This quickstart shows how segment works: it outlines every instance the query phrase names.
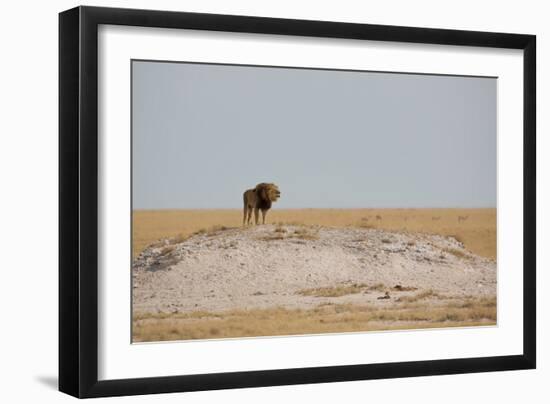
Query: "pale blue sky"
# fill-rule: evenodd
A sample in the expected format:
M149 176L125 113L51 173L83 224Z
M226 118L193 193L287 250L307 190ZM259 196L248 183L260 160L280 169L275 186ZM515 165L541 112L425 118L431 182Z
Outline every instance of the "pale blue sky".
M260 182L276 182L280 187L283 196L276 206L280 208L439 207L496 207L496 78L482 78L257 67L245 66L133 61L132 99L133 103L133 209L194 208L241 208L243 191Z

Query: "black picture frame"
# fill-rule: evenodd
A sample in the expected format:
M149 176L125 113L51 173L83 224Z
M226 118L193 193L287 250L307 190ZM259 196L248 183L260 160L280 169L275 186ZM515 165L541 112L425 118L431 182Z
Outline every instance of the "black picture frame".
M59 13L59 24L59 391L78 397L97 397L315 383L525 369L533 369L536 365L536 131L536 36L528 35L403 27L302 20L111 8L78 7ZM524 227L523 232L523 355L472 358L255 371L98 381L98 78L98 28L100 24L234 32L415 43L519 49L523 51L524 82L523 97L523 142L524 147L523 174Z

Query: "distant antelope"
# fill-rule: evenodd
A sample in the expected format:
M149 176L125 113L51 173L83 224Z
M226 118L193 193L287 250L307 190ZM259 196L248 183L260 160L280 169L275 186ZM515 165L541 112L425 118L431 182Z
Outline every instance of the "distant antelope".
M440 216L434 217L436 216L432 217L432 220L434 221L438 221L442 218Z
M466 221L469 217L468 215L464 216L458 216L458 222Z
M382 217L380 215L376 215L376 219L377 221L382 220Z

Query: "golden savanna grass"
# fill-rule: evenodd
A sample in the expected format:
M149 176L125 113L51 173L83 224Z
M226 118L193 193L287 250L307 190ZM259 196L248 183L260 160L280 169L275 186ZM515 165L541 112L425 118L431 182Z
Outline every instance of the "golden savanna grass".
M312 288L308 289L304 289L297 292L298 294L303 296L326 297L338 297L351 294L354 294L371 291L380 291L385 290L385 286L382 284L368 285L363 283L359 284L355 283L348 285L340 285L328 287Z
M299 224L338 227L358 227L435 234L454 237L464 244L465 248L475 254L492 259L496 259L496 208L485 209L305 209L269 210L266 223ZM196 232L214 228L240 227L242 222L242 210L138 210L133 212L133 240L132 251L134 258L147 246L156 243L159 239L172 238L182 241ZM279 239L286 237L283 227L279 226ZM304 234L302 238L310 237Z
M496 325L496 302L495 298L479 299L472 298L466 301L458 300L447 300L440 304L426 304L418 301L406 302L388 308L345 304L323 304L310 310L277 308L264 309L236 310L214 313L202 311L186 313L135 314L133 325L133 342L139 342L196 339L224 338L331 333L405 329Z

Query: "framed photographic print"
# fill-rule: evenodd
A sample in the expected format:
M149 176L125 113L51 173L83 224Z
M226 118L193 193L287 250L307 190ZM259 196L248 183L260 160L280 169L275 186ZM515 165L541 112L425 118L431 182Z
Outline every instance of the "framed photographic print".
M535 368L536 361L535 174L535 36L526 35L175 12L80 7L60 13L60 257L59 390L78 397L94 397Z

